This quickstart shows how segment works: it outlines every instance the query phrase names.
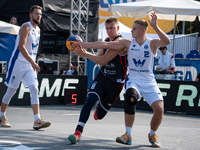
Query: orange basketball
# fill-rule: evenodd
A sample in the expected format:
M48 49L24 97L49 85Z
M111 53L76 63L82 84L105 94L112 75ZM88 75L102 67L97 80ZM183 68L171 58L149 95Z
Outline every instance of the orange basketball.
M78 42L78 40L82 41L81 37L77 35L72 35L71 37L70 35L66 41L66 48L67 46L68 50L72 50L72 46L73 44Z

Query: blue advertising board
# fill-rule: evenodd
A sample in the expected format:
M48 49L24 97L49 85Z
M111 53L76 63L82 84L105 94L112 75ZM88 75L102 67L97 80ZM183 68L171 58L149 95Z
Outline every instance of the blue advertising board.
M185 81L194 81L196 77L200 71L200 59L175 59L175 62L176 66L175 71L177 72L176 76L176 80ZM88 59L87 63L87 67L88 83L88 89L89 87L97 73L98 73L100 66L93 62Z
M196 77L200 71L200 59L189 59L191 60L185 59L177 59L175 60L176 66L176 68L175 69L177 73L177 80L186 81L194 81Z

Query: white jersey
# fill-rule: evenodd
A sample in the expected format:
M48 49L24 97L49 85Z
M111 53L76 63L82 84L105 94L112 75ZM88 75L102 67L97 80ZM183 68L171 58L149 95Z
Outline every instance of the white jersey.
M25 24L29 24L30 26L30 34L28 35L25 47L31 57L35 62L36 58L36 57L38 49L40 36L40 30L38 26L37 27L35 31L35 29L31 23L30 21L25 23L22 26ZM18 48L19 44L19 41L20 37L19 33L18 33L15 44L15 47L10 60L15 59L17 59L24 62L29 62L26 59L21 53Z
M171 53L167 51L166 51L165 55L161 54L159 58L158 63L159 64L158 67L161 67L159 68L163 69L170 67L174 67L170 70L173 71L174 71L175 66L176 68L175 64L174 55Z
M154 63L154 58L155 56L152 51L150 47L150 43L151 39L147 39L141 46L137 43L135 39L133 38L130 45L128 53L128 59L127 57L128 63L128 75L127 77L134 80L136 82L150 82L153 80L155 80L153 71Z

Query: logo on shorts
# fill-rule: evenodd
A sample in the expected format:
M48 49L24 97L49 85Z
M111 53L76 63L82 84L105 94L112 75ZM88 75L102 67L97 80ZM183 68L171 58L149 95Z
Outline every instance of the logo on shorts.
M11 83L13 83L15 78L15 76L12 76Z
M108 103L108 106L112 106L112 104Z
M131 82L127 82L128 86L132 83Z
M92 84L91 89L94 89L97 83L97 81L96 81Z

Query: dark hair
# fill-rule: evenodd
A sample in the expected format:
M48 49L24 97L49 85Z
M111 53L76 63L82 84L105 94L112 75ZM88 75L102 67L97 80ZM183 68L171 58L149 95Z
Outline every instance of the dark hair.
M159 50L163 50L168 48L166 47L165 45L164 47L160 47Z
M117 18L111 17L112 18L108 18L105 22L106 23L110 23L115 22L113 23L118 24L118 22Z
M135 20L134 23L138 24L145 28L146 31L148 27L148 25L147 21L143 20Z
M42 7L37 5L34 5L30 8L29 13L32 13L34 9L40 9L42 12L43 8Z

